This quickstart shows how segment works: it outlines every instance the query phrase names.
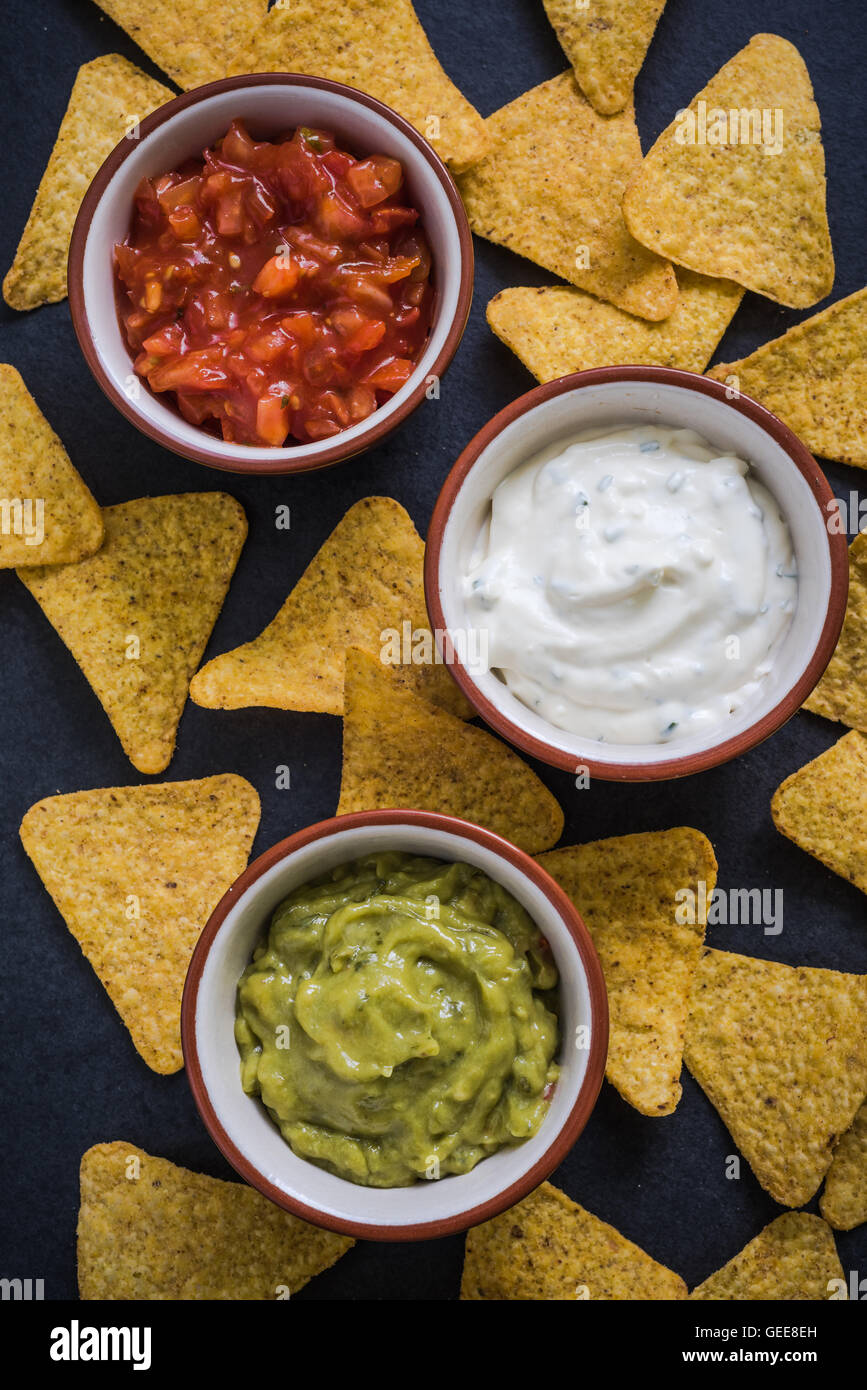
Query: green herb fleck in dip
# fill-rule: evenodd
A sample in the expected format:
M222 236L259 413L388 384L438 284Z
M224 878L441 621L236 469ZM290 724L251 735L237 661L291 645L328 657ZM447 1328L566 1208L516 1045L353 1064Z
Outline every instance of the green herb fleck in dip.
M470 1170L485 1156L537 1133L557 1075L556 969L548 947L529 915L503 887L472 867L392 852L353 861L295 890L274 912L268 935L240 979L235 1030L244 1091L261 1098L295 1153L353 1182L374 1187L392 1187Z

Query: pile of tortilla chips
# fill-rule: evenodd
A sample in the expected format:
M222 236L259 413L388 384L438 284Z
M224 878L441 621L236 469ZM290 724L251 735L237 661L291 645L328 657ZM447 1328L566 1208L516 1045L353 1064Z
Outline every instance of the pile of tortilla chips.
M77 1252L80 1297L84 1300L267 1300L288 1299L314 1277L334 1264L354 1243L353 1239L318 1229L284 1211L245 1184L221 1180L185 1169L122 1141L93 1145L81 1160Z
M638 364L703 372L747 288L794 309L813 305L833 289L834 265L826 208L825 166L819 114L804 61L791 42L772 34L758 34L718 72L641 157L631 100L631 87L663 7L659 0L595 5L586 14L561 0L545 0L545 8L575 69L532 89L487 119L492 148L459 182L473 229L559 275L566 285L502 290L488 305L489 326L541 382L596 367ZM867 467L867 290L840 301L740 361L714 367L709 375L760 399L822 456Z

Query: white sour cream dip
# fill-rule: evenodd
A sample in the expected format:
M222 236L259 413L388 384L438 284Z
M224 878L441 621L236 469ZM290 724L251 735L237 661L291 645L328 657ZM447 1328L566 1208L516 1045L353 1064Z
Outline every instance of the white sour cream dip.
M487 662L519 700L553 725L600 742L627 744L666 742L709 733L757 696L797 604L797 576L790 533L770 492L751 474L746 461L717 451L693 430L650 425L577 435L571 443L553 445L512 472L494 490L490 513L462 583L469 619L487 638Z

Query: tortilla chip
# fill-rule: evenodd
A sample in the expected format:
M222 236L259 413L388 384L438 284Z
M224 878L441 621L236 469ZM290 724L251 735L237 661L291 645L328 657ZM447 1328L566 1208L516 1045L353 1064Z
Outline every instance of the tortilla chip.
M818 757L787 778L776 791L771 803L772 816L779 831L840 876L867 893L867 738L859 732L851 732Z
M573 287L511 288L501 291L487 305L487 320L493 331L542 383L570 373L608 365L645 364L702 372L744 295L743 289L730 281L706 278L681 269L678 273L679 294L676 307L669 317L657 324L638 318Z
M193 781L91 790L46 798L29 809L20 828L21 842L63 918L114 1003L141 1056L153 1070L167 1075L183 1067L180 1037L180 1005L186 973L194 946L214 907L247 864L261 809L255 789L241 776L225 774Z
M130 36L158 67L182 88L189 89L225 77L266 12L268 0L95 0L102 10Z
M95 552L103 541L103 524L101 510L14 367L0 363L0 568L6 568L76 561Z
M774 1220L725 1265L696 1287L689 1296L692 1300L750 1300L771 1301L794 1300L828 1300L830 1280L845 1279L831 1231L825 1222L812 1214L788 1212Z
M689 997L703 942L708 904L716 883L717 864L710 841L696 829L680 828L667 831L634 834L570 847L539 856L538 862L552 875L575 904L591 934L601 962L608 993L610 1030L606 1077L628 1103L645 1115L671 1115L681 1097L680 1077ZM678 922L677 915L695 917L694 922Z
M154 774L165 770L173 755L177 726L187 698L190 679L199 662L223 602L248 529L241 505L224 493L193 493L135 500L104 509L105 543L97 554L74 565L35 567L17 571L74 657L103 706L131 762L141 772Z
M813 453L829 459L867 468L867 287L839 301L738 361L717 365L707 374L753 397L787 423Z
M73 225L83 198L98 168L135 123L172 98L175 94L116 53L87 62L79 69L65 114L12 265L3 282L3 296L12 309L26 310L65 298L67 291L67 260Z
M193 677L191 698L203 707L229 709L256 706L343 714L344 651L355 645L379 657L389 632L402 647L404 635L417 634L417 642L427 639L431 656L435 652L424 599L423 574L424 545L404 507L389 497L366 497L353 505L323 544L271 623L253 641L211 660ZM473 712L443 664L425 663L392 666L397 682L465 719Z
M78 1278L81 1300L271 1300L296 1294L308 1281L335 1263L355 1242L350 1238L314 1227L284 1211L244 1183L223 1181L185 1169L123 1141L93 1145L82 1157L80 1174L81 1194L77 1236Z
M819 683L804 703L804 708L867 734L867 533L858 533L849 550L849 590L845 620L835 652Z
M695 130L679 115L659 137L628 185L622 207L629 230L645 246L696 272L730 279L788 307L806 308L826 296L833 288L834 266L825 202L825 165L819 115L807 70L796 47L774 34L758 34L720 70L689 106ZM745 141L710 145L703 137L714 132L715 116L726 125L725 137L741 134L740 113L760 119L768 111L766 132L747 126ZM763 138L769 148L782 120L781 150L766 154ZM728 113L738 112L738 131L732 130Z
M337 80L362 90L396 110L420 132L454 171L466 169L484 155L489 144L483 119L444 72L416 15L411 0L330 0L326 7L314 0L278 0L254 33L235 67L236 72L291 71Z
M385 667L373 657L355 648L346 652L346 674L342 780L337 815L379 808L409 807L453 815L485 826L531 853L552 847L562 832L564 817L559 804L530 768L516 754L488 732L472 726L395 684Z
M835 1229L850 1230L867 1221L867 1102L860 1107L851 1127L841 1138L835 1150L820 1203L821 1214Z
M604 1300L670 1300L686 1298L686 1286L683 1280L613 1228L572 1201L565 1193L546 1182L519 1204L467 1233L461 1292L461 1300L518 1300L559 1301L579 1299Z
M677 285L672 267L638 244L628 232L621 210L621 199L628 180L641 163L641 149L632 107L613 117L600 117L582 94L570 71L539 85L489 117L486 123L493 145L491 153L458 181L473 231L524 256L575 285L642 318L657 320L671 315L677 304Z
M713 1103L761 1185L783 1206L802 1206L812 1198L831 1162L833 1147L839 1135L848 1129L867 1092L867 977L830 970L791 966L715 950L706 950L698 967L686 1033L684 1055L687 1066Z
M545 10L582 90L599 113L606 115L616 113L632 101L634 83L653 37L665 0L596 0L582 8L573 0L544 0Z

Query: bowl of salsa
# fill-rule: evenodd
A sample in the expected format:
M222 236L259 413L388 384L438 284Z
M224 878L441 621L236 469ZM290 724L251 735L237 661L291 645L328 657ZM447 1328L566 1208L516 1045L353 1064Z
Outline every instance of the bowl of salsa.
M264 74L215 82L168 103L132 129L99 171L82 204L69 251L70 305L77 337L98 383L127 418L159 444L199 462L235 472L284 473L322 467L363 452L395 429L423 400L439 398L439 382L463 335L472 294L472 243L462 204L450 176L434 151L400 116L372 98L332 81L291 74Z

